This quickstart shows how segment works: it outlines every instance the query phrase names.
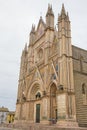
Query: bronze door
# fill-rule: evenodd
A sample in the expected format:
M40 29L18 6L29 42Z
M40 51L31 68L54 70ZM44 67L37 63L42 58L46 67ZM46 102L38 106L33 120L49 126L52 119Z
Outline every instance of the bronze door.
M36 104L36 123L40 123L40 104Z

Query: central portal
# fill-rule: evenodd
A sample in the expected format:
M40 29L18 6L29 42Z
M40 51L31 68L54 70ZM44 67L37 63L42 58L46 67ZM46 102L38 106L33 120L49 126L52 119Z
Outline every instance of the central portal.
M40 123L40 104L36 104L36 123Z

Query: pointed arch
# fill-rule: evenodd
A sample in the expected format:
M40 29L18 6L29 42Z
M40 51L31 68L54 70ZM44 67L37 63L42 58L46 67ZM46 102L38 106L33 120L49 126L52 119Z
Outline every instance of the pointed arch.
M34 81L29 88L27 92L27 99L33 100L34 98L35 100L35 96L37 92L40 92L41 96L43 91L44 91L44 89L40 81L38 80L36 81Z
M57 82L55 80L49 84L49 88L48 91L50 95L49 95L50 109L50 119L55 119L56 122L57 120L57 97L56 99L57 93Z
M50 84L49 84L47 92L50 92L50 87L54 85L56 86L56 90L57 88L57 84L56 80L52 80L54 81L50 82Z

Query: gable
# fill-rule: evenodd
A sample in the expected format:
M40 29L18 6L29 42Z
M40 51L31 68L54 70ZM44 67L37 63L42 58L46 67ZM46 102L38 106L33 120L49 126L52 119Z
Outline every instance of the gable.
M45 24L43 20L41 19L43 18L40 18L37 28L37 36L41 36L44 32L45 28Z
M38 80L42 82L43 85L43 80L41 74L41 73L37 66L36 67L36 68L32 77L32 80L30 81L34 81Z

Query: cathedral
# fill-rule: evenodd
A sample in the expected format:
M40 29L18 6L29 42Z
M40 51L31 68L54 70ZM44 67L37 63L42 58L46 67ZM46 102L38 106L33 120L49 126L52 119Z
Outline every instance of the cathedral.
M23 122L34 123L47 124L52 123L50 124L62 125L62 124L66 126L68 125L79 126L86 126L87 128L87 50L82 49L73 45L72 46L71 37L71 25L68 13L65 9L64 4L62 6L61 12L59 13L57 22L57 26L54 25L54 14L52 8L53 7L49 3L47 11L45 23L42 17L40 17L37 27L34 26L36 25L32 25L31 31L29 37L29 41L28 45L29 46L25 45L21 58L20 71L18 85L18 90L16 106L15 121L16 122Z

